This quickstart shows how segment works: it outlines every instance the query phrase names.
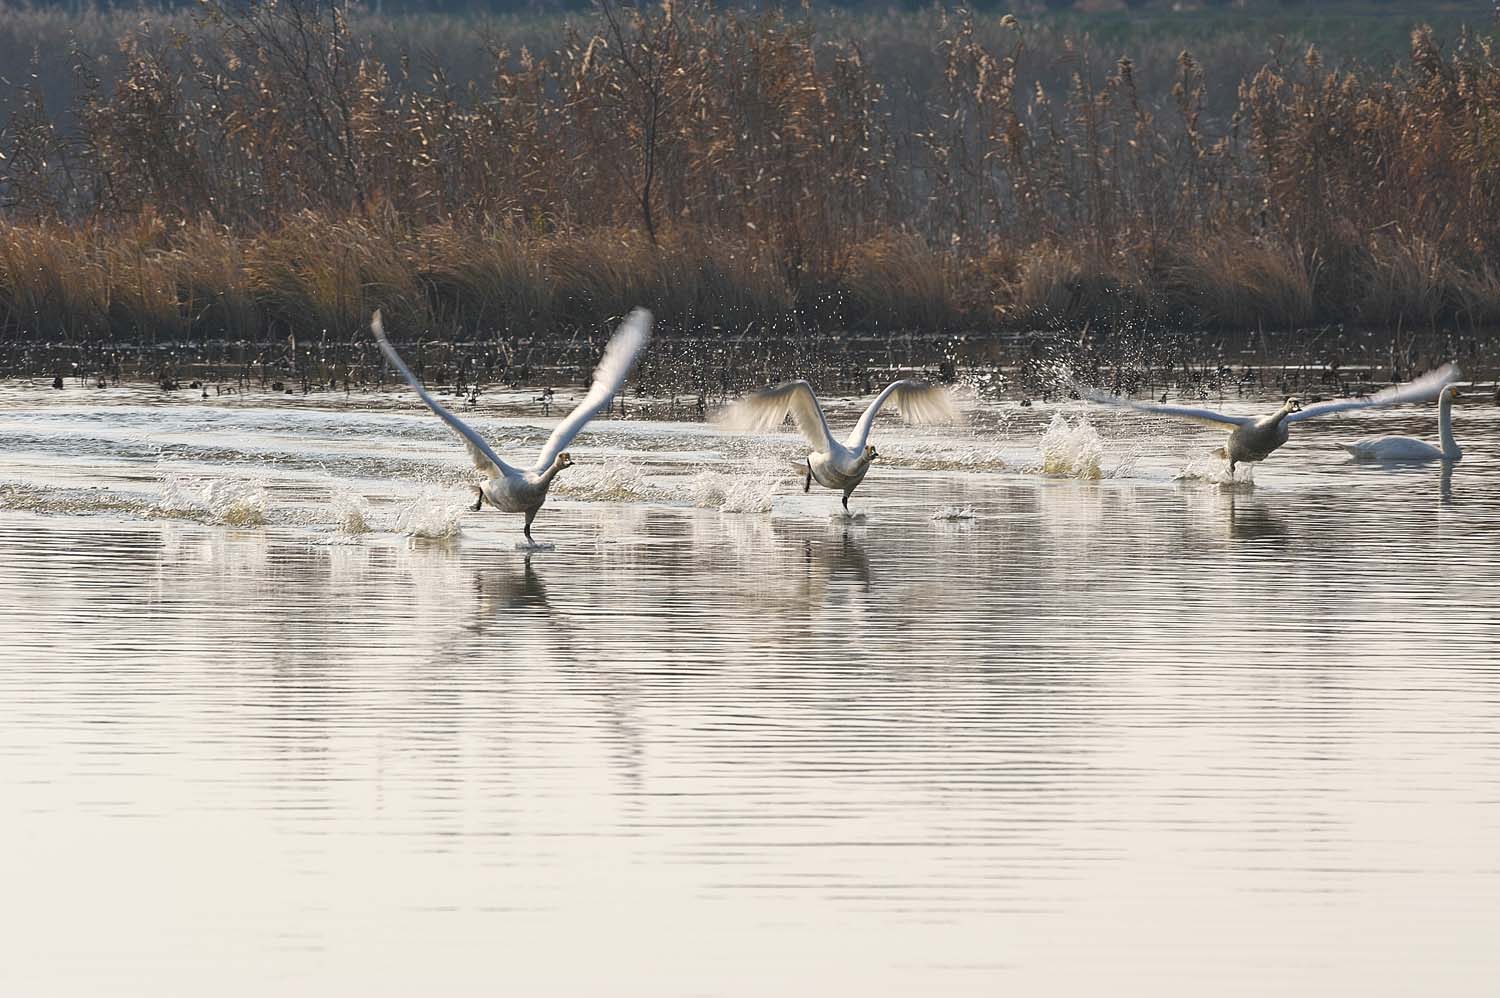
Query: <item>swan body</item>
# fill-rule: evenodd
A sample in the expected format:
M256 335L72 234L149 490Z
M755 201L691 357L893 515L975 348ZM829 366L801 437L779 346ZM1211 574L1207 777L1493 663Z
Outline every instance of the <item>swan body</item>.
M1444 387L1439 397L1440 447L1416 438L1395 436L1363 438L1352 443L1338 444L1356 460L1382 462L1417 462L1437 460L1455 461L1461 459L1462 451L1453 435L1451 410L1453 400L1463 396L1457 387L1451 384Z
M1091 401L1190 420L1195 422L1229 428L1229 437L1219 454L1228 460L1232 475L1237 463L1262 461L1288 441L1292 425L1303 420L1359 409L1384 407L1403 403L1432 401L1459 373L1453 365L1446 364L1412 381L1388 388L1368 397L1333 400L1306 405L1296 396L1289 397L1278 410L1264 417L1235 416L1210 409L1135 401L1074 383L1073 387Z
M722 422L731 429L766 431L778 428L789 414L812 450L805 462L804 492L808 491L813 481L828 489L842 492L842 505L847 512L849 495L862 483L872 462L880 457L868 440L875 418L886 402L894 402L907 422L924 423L952 420L955 415L950 395L945 389L915 379L903 379L887 385L866 409L845 441L834 438L812 386L805 380L792 381L756 392L732 406Z
M532 541L531 526L556 476L574 463L566 448L600 408L618 392L650 336L652 321L650 312L637 308L626 318L607 345L586 396L554 430L542 448L534 465L526 469L505 463L474 429L437 402L407 367L386 338L379 309L374 314L370 327L384 356L418 394L422 401L460 436L474 464L485 478L476 488L475 512L486 503L500 512L525 513L524 535Z

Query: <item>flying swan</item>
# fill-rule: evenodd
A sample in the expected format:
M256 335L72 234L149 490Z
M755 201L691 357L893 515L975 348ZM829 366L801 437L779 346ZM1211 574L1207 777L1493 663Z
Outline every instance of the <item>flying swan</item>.
M903 379L887 385L869 405L844 443L835 439L811 385L803 379L760 390L733 405L721 420L730 429L764 432L778 428L789 413L813 451L806 459L805 493L813 481L828 489L842 491L843 507L847 513L849 497L863 480L872 461L879 457L875 447L867 443L875 418L886 401L894 402L908 423L933 423L955 419L955 411L948 390L916 379Z
M1462 452L1453 435L1451 409L1453 400L1463 396L1456 385L1450 384L1443 388L1439 397L1440 448L1418 438L1393 436L1363 438L1352 443L1338 444L1358 461L1410 462L1438 460L1453 461L1461 460Z
M573 464L566 448L593 416L618 392L651 334L652 313L638 308L629 314L611 339L595 371L590 389L573 411L554 429L531 469L514 468L501 460L478 433L435 400L402 361L385 336L380 310L375 311L370 327L384 355L431 410L460 435L477 469L487 477L485 481L475 486L477 495L474 511L480 510L486 501L498 511L525 514L524 535L532 541L531 526L557 473Z
M1277 411L1265 417L1235 416L1208 409L1134 401L1075 383L1073 387L1090 401L1176 417L1210 425L1230 427L1228 442L1217 453L1228 460L1231 476L1238 462L1260 462L1288 441L1290 425L1300 421L1352 410L1390 406L1403 403L1432 401L1449 381L1458 376L1457 369L1451 364L1447 364L1405 384L1393 386L1367 397L1326 401L1304 406L1298 396L1289 396Z

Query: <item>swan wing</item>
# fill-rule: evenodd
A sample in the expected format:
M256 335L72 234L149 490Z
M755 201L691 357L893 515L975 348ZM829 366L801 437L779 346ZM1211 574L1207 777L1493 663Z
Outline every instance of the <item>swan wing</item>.
M890 384L883 389L865 410L845 443L855 451L862 451L865 447L875 419L882 406L889 402L897 406L904 421L915 424L950 422L957 418L951 395L946 388L915 379L903 379Z
M1428 402L1436 399L1446 384L1460 377L1459 369L1450 362L1407 383L1392 386L1368 397L1334 400L1313 404L1287 416L1285 421L1289 423L1352 410L1381 407L1414 402Z
M650 338L653 321L652 314L644 308L637 308L628 315L611 338L599 363L594 370L592 383L584 398L555 429L541 450L534 468L539 473L546 470L601 408L607 404L620 390L633 367L637 357Z
M835 443L822 409L810 384L803 379L760 390L742 399L729 408L721 419L721 424L730 429L757 432L773 431L780 427L787 416L791 415L798 429L815 452L832 452Z
M1070 386L1082 396L1092 402L1178 418L1209 425L1236 427L1248 425L1256 421L1254 417L1235 416L1204 408L1180 406L1161 403L1136 401L1112 394L1099 389L1073 382Z
M389 342L385 334L380 310L376 310L371 320L371 329L384 356L430 409L460 436L476 468L490 478L509 473L513 470L500 459L478 433L434 399L404 363Z

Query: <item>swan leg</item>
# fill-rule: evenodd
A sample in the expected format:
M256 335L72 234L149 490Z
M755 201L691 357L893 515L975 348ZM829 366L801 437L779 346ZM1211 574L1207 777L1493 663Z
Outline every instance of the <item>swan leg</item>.
M482 508L483 500L483 493L482 488L476 486L476 502L473 508L474 511L478 511Z
M526 511L525 516L525 523L523 531L528 541L532 541L531 525L541 507L539 505Z
M848 513L848 501L852 491L844 491L842 498L843 509Z
M812 471L809 458L807 465L807 471L804 483L804 493L809 492L812 479Z

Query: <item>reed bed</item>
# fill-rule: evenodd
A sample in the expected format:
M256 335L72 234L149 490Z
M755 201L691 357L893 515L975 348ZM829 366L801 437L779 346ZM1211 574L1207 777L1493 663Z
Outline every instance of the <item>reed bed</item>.
M487 21L438 56L395 41L456 35L458 21L383 19L314 0L232 4L211 0L194 15L139 16L126 29L98 12L78 16L67 85L45 83L59 55L11 77L0 147L0 337L19 343L351 338L378 305L406 335L457 341L597 330L638 302L653 306L666 330L733 337L750 328L796 337L833 329L882 334L1087 329L1098 335L1145 329L1284 329L1341 322L1388 329L1471 332L1500 323L1499 61L1493 31L1412 29L1405 58L1386 66L1332 65L1315 47L1247 63L1243 38L1208 44L1237 68L1212 67L1188 50L1139 62L1047 23L957 11L859 17L722 10L693 1L640 9L606 5L576 19ZM3 11L0 41L21 31Z

